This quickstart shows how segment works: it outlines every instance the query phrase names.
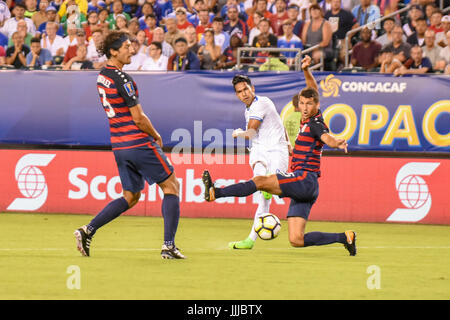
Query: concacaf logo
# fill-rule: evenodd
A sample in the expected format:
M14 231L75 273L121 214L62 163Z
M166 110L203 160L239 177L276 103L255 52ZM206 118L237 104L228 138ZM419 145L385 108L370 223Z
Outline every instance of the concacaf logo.
M339 89L342 83L342 81L336 78L335 78L333 74L329 74L325 79L325 80L320 81L320 86L322 90L322 93L323 97L331 97L329 96L337 97L339 93Z

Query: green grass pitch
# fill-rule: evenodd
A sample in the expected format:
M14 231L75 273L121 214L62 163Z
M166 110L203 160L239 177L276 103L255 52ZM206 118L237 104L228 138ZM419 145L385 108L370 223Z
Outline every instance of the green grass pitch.
M350 257L342 245L301 248L293 248L288 244L286 220L282 220L282 229L278 238L270 241L258 240L252 251L229 250L227 242L245 238L248 234L251 221L247 219L181 219L176 240L177 244L187 256L187 260L161 260L160 253L163 226L161 218L122 216L99 230L92 242L91 257L82 257L76 249L73 230L91 220L91 216L81 215L9 213L0 213L0 299L100 299L243 300L281 299L288 300L319 299L450 299L450 227L425 225L309 222L306 231L340 232L350 228L358 233L358 256ZM80 283L80 288L73 288L73 283Z

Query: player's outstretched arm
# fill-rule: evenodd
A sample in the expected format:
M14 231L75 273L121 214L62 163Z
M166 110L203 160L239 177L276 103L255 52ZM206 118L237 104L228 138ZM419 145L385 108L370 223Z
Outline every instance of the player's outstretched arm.
M233 138L237 138L240 137L246 139L253 139L254 136L256 136L258 130L261 124L261 121L254 119L250 119L248 125L247 130L245 130L245 131L240 128L233 131L232 136Z
M309 69L309 68L311 64L311 57L307 55L302 59L302 63L301 67L303 71L305 76L306 86L309 87L313 88L318 91L318 86L316 82L314 77Z
M337 139L331 135L327 133L325 133L321 135L321 140L327 145L332 148L336 148L344 150L345 153L348 153L347 146L348 148L348 145L345 139Z
M163 146L161 137L159 134L153 126L149 118L144 113L140 104L135 105L137 106L131 107L130 106L130 110L132 117L132 118L136 125L139 129L153 137L158 144L159 144L162 149Z

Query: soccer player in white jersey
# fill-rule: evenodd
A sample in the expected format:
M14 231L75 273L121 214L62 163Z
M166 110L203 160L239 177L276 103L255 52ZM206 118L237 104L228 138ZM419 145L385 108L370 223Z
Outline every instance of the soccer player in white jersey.
M289 160L290 146L285 128L273 102L267 97L257 95L249 77L242 75L236 75L232 81L236 94L240 101L244 103L246 108L245 112L246 130L240 129L233 130L233 138L239 137L251 140L251 145L249 163L255 176L265 176L269 174L274 174L279 170L283 172L288 170ZM260 215L269 212L271 198L270 194L258 192L258 206L255 214L254 223ZM257 235L252 226L249 236L244 240L229 243L229 247L233 249L251 249L257 239Z

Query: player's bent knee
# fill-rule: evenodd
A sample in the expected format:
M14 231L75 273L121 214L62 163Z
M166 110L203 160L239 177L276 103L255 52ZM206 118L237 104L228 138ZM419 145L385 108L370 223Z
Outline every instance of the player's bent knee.
M289 241L292 247L304 247L304 239L303 234L296 234L294 235L289 235Z
M141 196L141 194L140 192L136 192L136 193L128 191L124 191L124 194L123 194L126 201L128 202L129 208L131 208L137 204Z
M172 194L179 195L180 184L178 180L179 179L176 179L174 172L169 178L160 184L159 185L161 188L164 194Z

